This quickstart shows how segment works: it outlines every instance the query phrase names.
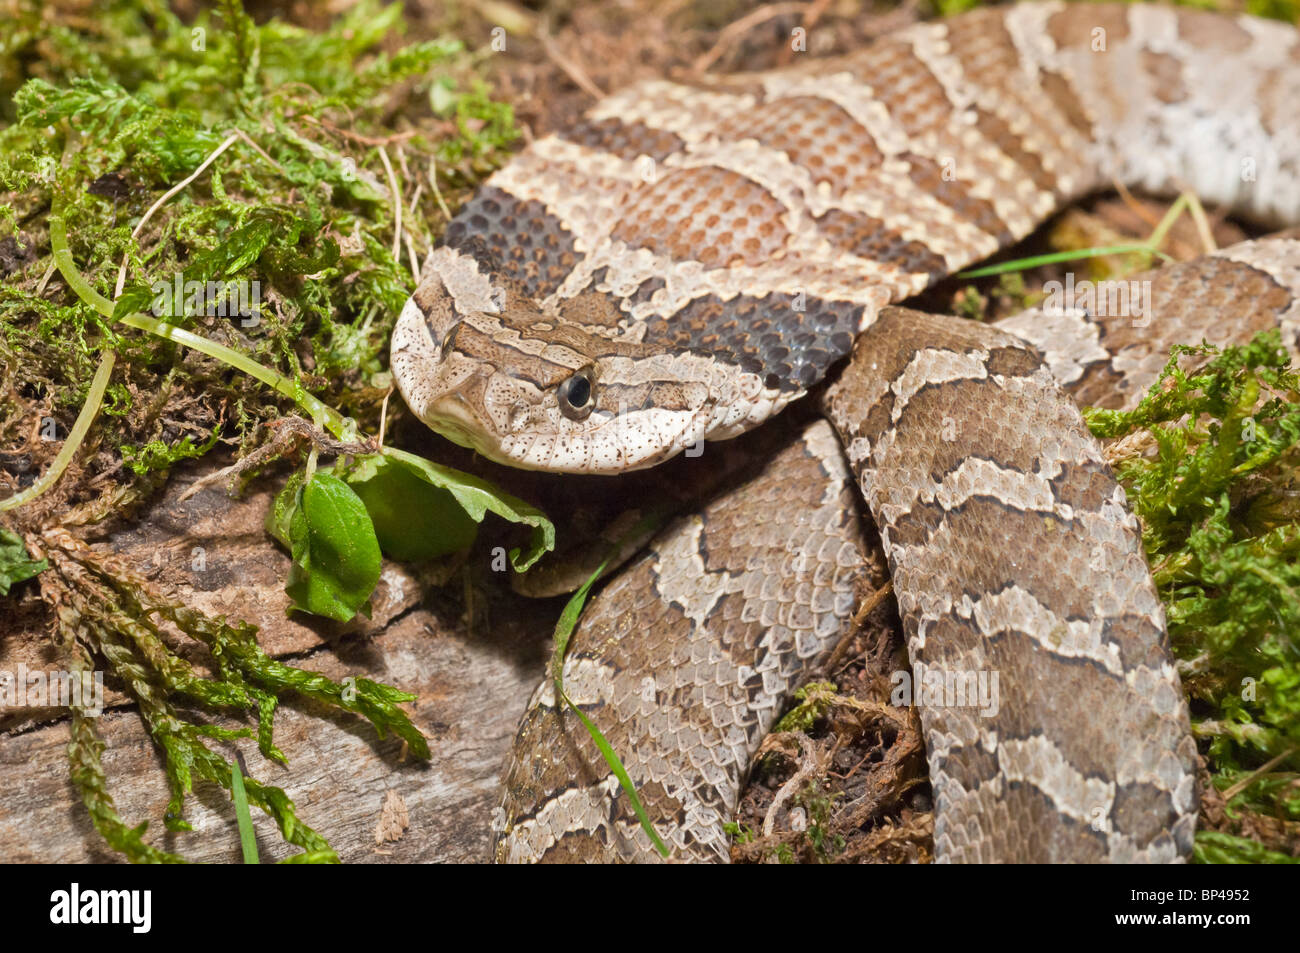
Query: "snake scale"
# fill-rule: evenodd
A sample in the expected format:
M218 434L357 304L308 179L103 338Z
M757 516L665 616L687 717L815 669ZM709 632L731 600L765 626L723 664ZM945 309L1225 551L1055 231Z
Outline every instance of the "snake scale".
M1195 742L1137 525L1075 402L1124 407L1151 381L1174 342L1239 341L1275 326L1293 352L1300 337L1300 240L1285 234L1141 276L1152 292L1144 316L1055 307L986 326L896 307L938 280L1019 240L1062 205L1117 181L1158 194L1185 188L1266 225L1300 222L1300 47L1295 30L1273 22L1165 7L1045 2L984 9L892 33L849 55L761 74L638 84L598 102L576 126L534 142L487 182L450 224L393 332L392 369L410 409L442 434L501 462L535 469L609 474L653 465L701 442L738 436L816 387L825 418L797 428L741 486L676 519L591 601L565 660L566 690L619 751L654 823L680 860L726 860L728 822L753 753L795 687L826 662L881 562L863 543L858 493L879 528L918 685L937 686L917 699L935 796L935 858L942 861L1176 861L1189 856L1196 818ZM548 680L525 711L507 773L494 856L501 861L656 860L615 778L575 718L561 718ZM998 704L980 707L950 689L995 673Z

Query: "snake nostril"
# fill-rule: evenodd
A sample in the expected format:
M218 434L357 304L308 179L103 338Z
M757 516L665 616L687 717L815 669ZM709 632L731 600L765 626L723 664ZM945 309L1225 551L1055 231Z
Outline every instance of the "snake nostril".
M461 324L461 320L456 320L450 327L444 335L440 344L439 360L444 362L449 351L454 344L456 336Z
M515 401L511 407L510 414L510 425L512 431L518 431L525 428L529 422L531 408L529 404L526 400L520 399Z

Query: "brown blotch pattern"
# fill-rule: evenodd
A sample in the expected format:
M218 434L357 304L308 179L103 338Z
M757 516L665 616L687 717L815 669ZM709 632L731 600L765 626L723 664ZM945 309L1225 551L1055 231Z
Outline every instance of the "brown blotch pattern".
M968 78L982 86L996 88L1006 84L1008 78L1021 72L1019 54L1003 20L1003 13L997 9L983 8L964 15L959 27L955 23L948 33L948 41L952 53L961 64Z
M850 302L825 300L812 296L773 294L761 297L741 295L726 301L712 295L691 300L669 319L657 315L647 321L645 343L680 348L713 356L722 361L763 377L765 386L787 391L806 389L821 379L832 364L849 352L863 308Z
M1265 71L1258 84L1258 100L1261 122L1266 132L1271 135L1285 134L1287 130L1295 131L1300 128L1300 118L1297 114L1296 104L1300 99L1300 77L1295 70L1279 68ZM1289 53L1296 62L1300 62L1300 38Z
M1099 28L1105 31L1105 49L1128 38L1130 34L1127 9L1121 4L1078 4L1066 7L1048 18L1047 25L1048 33L1059 48L1064 49L1083 47L1091 49L1094 41L1093 31Z
M888 227L882 220L866 214L830 209L817 220L819 230L835 247L867 260L893 266L904 274L921 274L933 281L945 276L949 270L945 259L930 249L924 242L906 238Z
M852 59L854 72L858 79L871 87L874 97L886 105L892 118L910 135L917 136L942 127L952 119L954 107L945 89L924 61L915 53L910 44L900 39L885 38L871 45L866 51Z
M1168 856L1188 854L1195 819L1170 796L1175 784L1186 798L1194 754L1149 574L1132 522L1110 511L1117 487L1086 436L1076 408L1057 393L1031 353L984 329L886 308L860 343L854 373L832 385L827 404L845 440L864 466L860 481L887 534L906 627L918 643L923 619L933 636L916 657L957 666L972 662L1013 673L1003 713L987 726L1001 742L1039 740L1090 780L1152 773L1152 755L1178 761L1160 780L1121 785L1111 813L1114 830L1141 846L1165 842ZM571 663L605 663L619 691L590 710L615 720L617 742L653 774L671 753L685 793L720 811L763 726L755 709L794 686L808 656L800 647L821 591L797 575L790 533L794 484L814 478L797 458L778 457L752 510L716 501L657 540L651 555L603 591L582 624ZM1121 118L1202 92L1176 56L1131 40L1129 9L1118 5L1069 6L1045 18L1049 38L1070 55L1025 67L1001 9L978 10L924 35L945 37L963 90L980 104L956 120L935 68L919 59L906 37L886 41L841 62L872 88L896 128L918 138L915 153L928 153L973 128L998 148L988 165L1010 159L1041 191L1054 192L1052 175L1030 142L1047 147L1056 171L1106 135L1072 81ZM778 261L788 253L789 229L808 221L751 178L724 168L676 168L624 200L610 201L613 241L707 269L696 297L671 315L647 319L645 347L680 347L750 371L786 393L810 386L852 343L863 309L839 300L810 299L802 312L792 301L804 261L786 262L791 294L736 292L735 277L710 270ZM1007 243L1012 230L969 182L948 181L933 158L905 152L910 184L882 173L881 143L837 103L813 94L764 102L761 84L752 79L715 82L714 89L750 87L758 105L699 134L710 147L753 139L808 171L821 192L852 199L815 219L821 236L837 249L928 278L944 267L941 256L861 210L922 225L939 240L953 217ZM1105 859L1107 838L1054 804L1046 789L1070 777L1010 781L991 754L966 744L936 757L937 847L948 859ZM1127 317L1095 319L1108 359L1088 368L1077 394L1137 386L1172 341L1214 335L1219 321L1238 328L1273 327L1293 294L1257 268L1222 259L1191 272L1168 267L1156 279L1151 324L1138 327ZM487 189L457 220L487 234L483 264L499 259L514 278L544 293L573 259L573 240L542 206ZM567 139L625 158L686 150L678 136L607 118L578 126ZM1189 47L1248 57L1252 34L1231 18L1181 9L1173 15ZM1020 631L1018 619L998 621L992 634L977 620L932 607L1020 597L1030 593L1049 611L1046 631ZM537 722L525 720L518 749L545 763L546 785L515 785L546 799L594 779L563 760L573 752L540 743ZM613 327L628 306L647 302L665 283L636 269L620 273L621 308L579 298L560 309L592 326ZM913 357L937 358L936 380L964 364L977 347L991 376L930 385L906 397L890 389ZM1103 646L1115 645L1132 689L1084 644L1063 649L1061 620L1100 619ZM634 824L621 802L598 830L563 837L559 850L575 860L610 851L612 824ZM949 474L981 480L906 507L880 508L883 491L914 488ZM1107 48L1150 77L1131 95L1088 49L1095 28L1105 29ZM685 825L682 798L667 798L664 775L638 777L655 817ZM979 731L960 712L924 711L927 738L975 738ZM1263 125L1273 131L1292 121L1286 92L1262 93ZM1060 144L1015 132L1014 110L1058 133ZM932 436L940 412L961 422L950 444ZM752 571L741 586L710 599L707 587ZM681 404L687 396L659 383L658 403ZM819 557L842 541L835 526L816 548ZM1029 473L1051 473L1046 500ZM1107 170L1078 169L1076 188ZM656 681L652 698L637 694L646 673ZM1009 208L1023 196L997 180ZM416 291L416 303L436 304L431 287ZM675 563L665 553L675 543L687 547ZM943 248L958 266L967 248ZM1111 143L1125 164L1131 143ZM1285 69L1277 88L1297 88ZM585 758L601 763L581 733ZM448 242L466 241L454 224Z
M735 171L709 166L671 171L654 184L636 194L610 235L634 248L645 248L678 260L697 260L709 267L724 267L734 264L758 265L782 254L790 235L782 222L786 207L763 187Z
M1039 76L1039 81L1041 88L1048 98L1057 108L1067 123L1086 139L1092 140L1095 134L1093 121L1084 107L1076 90L1060 73L1050 70L1041 70Z
M448 226L443 242L447 245L467 252L484 244L493 261L509 278L520 283L531 296L539 297L551 293L563 282L577 262L574 238L567 228L538 201L520 199L503 190L489 185L480 189Z
M723 142L753 139L768 147L785 153L794 163L807 169L815 182L828 184L837 195L850 191L858 181L867 178L884 157L871 134L841 107L830 100L811 96L792 96L772 100L720 124L713 135Z
M625 122L615 117L602 119L583 119L577 125L559 132L559 137L591 149L607 152L629 161L634 160L644 155L659 161L680 150L684 144L681 138L671 131L653 128L640 122Z
M585 327L595 329L614 329L629 316L618 307L617 299L606 293L588 290L558 303L560 312L565 319Z
M979 130L1009 158L1017 164L1041 191L1060 195L1059 181L1044 165L1041 156L1027 146L1023 138L1001 117L977 106L975 113Z
M1192 47L1231 53L1240 53L1248 50L1252 42L1251 34L1243 27L1229 18L1209 11L1179 7L1174 9L1178 20L1179 35Z
M1022 346L992 347L985 363L989 374L1007 377L1026 377L1035 373L1042 365L1042 361L1035 352Z
M1213 256L1190 262L1174 264L1131 280L1150 282L1150 314L1138 322L1130 315L1093 314L1090 320L1100 328L1100 345L1112 358L1092 364L1071 393L1082 403L1106 407L1122 407L1135 389L1157 376L1173 344L1221 339L1225 320L1244 337L1277 326L1279 316L1294 304L1294 293L1265 272L1250 265L1224 257ZM1112 365L1116 356L1135 364L1134 355L1141 355L1142 373L1130 373L1127 380L1116 373Z
M973 195L968 185L959 179L945 177L943 168L932 159L909 152L898 156L910 165L909 177L917 188L952 210L956 215L997 239L1000 245L1010 244L1014 239L1014 235L1006 224L998 215L991 202Z
M1170 673L1168 646L1136 529L1104 516L1118 488L1074 406L1053 384L1031 350L1020 355L1008 335L986 326L889 307L858 340L850 369L827 391L827 412L850 448L859 436L871 441L851 458L885 541L912 659L948 672L1000 672L1000 704L996 715L942 704L921 710L925 735L955 746L930 762L937 803L935 850L946 860L1114 860L1107 838L1076 814L1090 809L1097 796L1071 786L1069 778L1108 779L1152 770L1151 749L1177 758L1176 780L1132 791L1110 807L1112 829L1130 837L1119 856L1183 856L1190 848L1195 812L1174 806L1174 784L1186 795L1196 757L1177 681ZM892 426L884 420L883 385L895 389L905 371L912 382L934 378L910 394ZM1027 598L1046 608L1046 617L1007 615L996 606L1022 604ZM988 465L995 464L1003 476L964 485L951 479ZM1070 623L1097 625L1100 646L1069 633ZM997 764L974 748L985 731L999 744ZM1053 461L1044 459L1043 433L1056 435ZM1064 776L1039 756L1049 752L1064 763ZM946 415L961 423L937 440ZM968 359L982 352L985 374ZM1122 673L1147 672L1131 684ZM938 491L944 480L957 495ZM882 425L889 439L875 439Z
M1175 103L1187 99L1188 92L1183 80L1183 65L1181 60L1169 54L1157 52L1144 48L1141 53L1141 63L1144 71L1151 77L1153 93L1162 103Z
M721 826L731 816L750 757L780 711L771 698L772 689L808 677L846 630L869 570L859 540L861 534L852 489L840 464L829 470L815 449L833 439L823 422L777 452L766 467L701 510L668 526L641 557L593 598L573 636L565 667L570 694L574 694L578 670L595 661L606 674L606 703L584 706L622 758L649 815L683 860L721 859L727 850ZM571 717L560 718L552 707L534 704L525 715L505 781L503 830L496 846L502 860L524 839L544 847L536 860L611 860L648 858L648 846L621 790L608 797L595 786L606 781L609 770L586 731ZM717 600L692 608L706 616L698 628L672 596L692 584L719 592ZM698 547L698 558L685 565L668 554L685 540ZM595 815L576 816L573 806L597 802ZM799 506L800 518L789 518L790 507ZM595 827L574 828L583 818Z

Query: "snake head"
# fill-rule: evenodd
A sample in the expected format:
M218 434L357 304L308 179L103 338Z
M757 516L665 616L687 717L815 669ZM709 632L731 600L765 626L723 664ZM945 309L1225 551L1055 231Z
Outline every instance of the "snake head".
M731 436L752 425L748 417L763 397L760 381L708 357L621 338L615 322L600 326L591 295L546 309L505 282L489 278L469 256L441 247L427 261L424 279L404 307L392 337L391 367L406 404L429 426L454 442L510 466L561 472L614 473L651 466L705 439Z

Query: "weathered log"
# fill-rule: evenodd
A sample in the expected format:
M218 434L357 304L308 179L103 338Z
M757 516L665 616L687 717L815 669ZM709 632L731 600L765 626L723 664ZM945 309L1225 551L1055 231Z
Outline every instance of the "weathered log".
M302 820L328 839L345 861L475 861L487 859L498 777L526 698L542 674L553 609L509 596L501 585L491 598L488 626L466 627L461 599L443 595L406 568L386 562L372 617L341 626L297 614L287 617L283 582L290 560L262 529L272 486L233 501L218 487L207 487L186 503L176 499L199 473L192 471L173 480L165 496L126 529L96 543L195 608L258 624L260 645L269 653L336 679L352 674L390 683L420 696L406 710L430 741L432 757L426 766L404 756L398 740L379 740L363 718L289 695L276 715L276 742L290 760L287 768L262 759L252 741L239 742L251 775L288 791ZM69 777L66 750L69 727L66 709L4 711L0 758L7 781L0 789L0 861L84 862L118 860L97 835ZM185 808L193 833L167 834L161 822L168 798L162 755L151 742L132 704L111 682L99 728L107 746L103 762L119 812L128 824L150 821L149 841L199 861L238 861L240 856L233 807L225 790L201 781ZM27 590L11 617L0 621L0 671L57 669L50 627L34 590ZM410 827L398 841L377 846L375 832L388 791L395 791L407 805ZM277 859L297 850L284 843L269 818L253 810L263 859ZM202 668L207 650L176 635L172 647ZM235 745L221 745L223 753L232 757Z

